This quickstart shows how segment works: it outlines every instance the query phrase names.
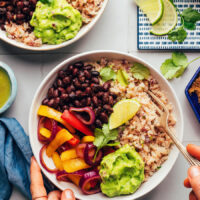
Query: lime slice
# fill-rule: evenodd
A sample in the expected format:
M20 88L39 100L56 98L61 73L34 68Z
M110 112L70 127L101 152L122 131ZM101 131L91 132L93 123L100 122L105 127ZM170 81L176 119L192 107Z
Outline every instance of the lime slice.
M110 130L118 127L123 124L129 120L136 114L140 107L140 103L135 99L125 99L116 103L113 108L113 112L110 117L109 120L109 128Z
M151 24L156 24L161 18L163 14L164 7L163 4L163 0L135 0L136 3L139 7L144 13L145 14L146 14Z
M177 14L176 9L173 5L169 0L163 0L164 4L164 10L163 15L160 21L156 24L152 26L152 30L150 32L155 35L164 35L170 32L176 26L177 22Z

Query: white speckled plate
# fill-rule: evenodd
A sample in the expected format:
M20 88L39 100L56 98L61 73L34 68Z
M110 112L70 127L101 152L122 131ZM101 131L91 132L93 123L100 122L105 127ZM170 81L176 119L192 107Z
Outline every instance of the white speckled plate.
M32 47L17 41L11 39L6 36L6 32L1 30L0 31L0 39L1 39L6 42L14 46L24 49L36 51L44 51L53 50L67 46L75 42L81 38L90 31L99 19L103 13L107 4L109 0L104 0L104 3L103 1L102 6L98 13L94 18L89 24L83 26L75 37L72 39L57 45L49 45L45 44L40 47Z
M53 83L57 75L58 71L62 69L66 69L70 64L80 61L84 61L91 60L96 61L103 57L110 59L123 59L127 60L131 62L137 62L143 64L150 69L151 74L156 78L159 83L161 87L165 92L169 100L173 104L174 110L174 114L177 120L175 130L178 138L182 142L183 132L183 116L180 104L176 95L174 91L167 80L152 66L141 59L126 53L124 53L113 51L93 51L91 52L83 53L72 57L64 61L54 68L46 77L42 82L36 92L30 109L29 118L29 134L31 146L35 157L39 164L39 154L42 144L38 141L37 134L38 118L37 111L43 99L46 95L48 90ZM141 186L134 194L121 196L112 198L107 197L101 193L90 195L84 195L80 189L75 185L71 183L58 181L56 180L56 176L47 172L40 164L40 166L43 172L53 184L55 184L59 189L63 190L69 188L73 190L77 198L83 200L131 200L139 198L143 196L152 190L162 182L168 174L172 168L178 156L179 152L174 145L169 155L168 160L163 163L162 168L157 171L149 180L141 185ZM53 164L52 160L45 157L46 164L51 168L55 167Z

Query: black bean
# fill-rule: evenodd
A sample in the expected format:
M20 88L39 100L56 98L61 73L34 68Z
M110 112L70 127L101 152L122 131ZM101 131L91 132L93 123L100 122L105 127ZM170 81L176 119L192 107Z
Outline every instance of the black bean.
M66 71L72 72L73 68L73 65L70 65L67 69Z
M69 100L69 95L67 94L63 94L60 96L61 100L62 100L66 102Z
M45 98L42 102L43 105L47 105L49 100L47 99L49 98Z
M60 98L58 97L54 99L54 106L57 107L58 106L60 102Z
M55 89L53 93L53 96L54 98L58 97L59 93L58 89Z
M81 88L81 84L78 80L77 78L73 80L74 84L74 85L77 89Z
M96 119L95 123L98 128L101 128L102 126L102 122L98 119Z
M89 106L91 105L91 97L88 97L86 101L86 105Z
M54 99L50 99L48 102L48 106L51 107L55 106L54 105Z
M102 99L104 103L108 103L109 101L109 93L107 92L106 91L103 95Z
M81 100L81 106L84 106L82 107L86 106L86 102L87 103L85 98Z
M73 73L72 73L74 77L76 77L78 73L78 69L76 68L74 68L73 71Z
M64 110L68 110L70 108L66 105L65 105L61 108Z
M109 96L109 98L108 103L112 106L114 103L113 97L111 96Z
M65 71L61 70L58 72L58 77L62 79L66 76L66 75Z
M80 101L76 100L75 99L74 103L76 107L80 107L81 105Z
M93 83L99 84L99 79L95 77L93 77L92 80Z
M104 91L107 92L109 89L111 84L110 81L108 81L104 83L103 86Z
M111 96L112 94L113 99L116 99L117 98L117 94L113 93L110 93Z
M27 14L31 11L30 10L28 7L24 7L22 11L23 11L23 13Z
M35 5L36 5L37 1L38 0L29 0L30 4Z
M92 89L89 87L88 86L85 90L86 94L90 95L92 93Z
M108 121L108 117L106 113L104 112L103 111L100 115L100 119L105 123L109 122Z
M93 96L92 99L93 104L96 106L98 106L98 98L95 96Z
M75 93L78 98L82 97L82 91L81 90L77 90Z
M72 91L69 95L69 96L73 101L76 97L75 92Z
M68 94L75 90L75 87L72 85L71 85L67 87L66 91Z
M57 81L57 85L61 87L63 87L63 83L61 79L58 79Z
M99 76L99 72L97 71L92 71L91 74L93 76Z
M61 87L58 87L58 90L60 94L62 94L66 93L65 89Z
M84 70L84 75L87 79L91 79L91 74L88 70Z
M22 1L18 1L17 4L17 9L19 10L23 8L24 6L23 2Z
M93 66L89 64L83 67L85 70L90 70L94 67Z
M99 98L103 98L102 97L104 93L104 92L101 91L97 93L97 97Z
M11 12L7 12L6 15L6 16L8 20L12 20L13 16L12 16Z
M4 15L6 12L6 8L0 8L0 15Z
M107 104L106 103L103 107L104 109L110 111L108 112L113 112L113 110L111 106Z
M52 88L49 88L48 92L48 96L49 98L53 97L54 92L54 88L50 87Z
M86 83L84 83L81 85L82 89L86 89L88 86L88 84Z
M64 85L66 86L70 84L71 80L69 76L65 77L64 76L63 81Z
M84 66L83 62L80 61L80 62L75 63L74 66L78 68L82 68Z
M83 76L79 76L79 81L82 83L84 83L85 79L85 77Z
M94 109L95 115L95 116L99 116L101 112L101 107L96 108Z

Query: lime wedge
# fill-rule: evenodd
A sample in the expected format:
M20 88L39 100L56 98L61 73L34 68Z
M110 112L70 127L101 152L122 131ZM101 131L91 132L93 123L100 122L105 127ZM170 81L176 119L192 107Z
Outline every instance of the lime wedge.
M113 112L110 117L109 120L109 128L110 130L118 127L123 124L129 120L136 114L140 107L140 103L135 99L125 99L116 103L113 108Z
M144 13L145 14L146 14L151 24L156 24L161 18L163 14L164 7L163 4L163 0L135 0L136 3L139 7Z
M160 21L156 24L152 26L152 30L150 32L155 35L164 35L170 32L176 26L177 22L177 14L176 9L173 5L169 0L163 0L164 4L164 10L163 15Z

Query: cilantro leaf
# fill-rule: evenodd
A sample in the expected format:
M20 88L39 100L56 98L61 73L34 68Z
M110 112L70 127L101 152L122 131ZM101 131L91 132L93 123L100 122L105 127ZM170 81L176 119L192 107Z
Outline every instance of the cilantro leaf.
M149 79L148 78L150 74L150 72L148 68L143 65L139 63L135 63L131 69L131 71L133 74L134 78L141 80L145 79Z
M46 4L47 3L48 4L52 3L53 0L40 0L40 2L43 2L41 3Z
M190 7L190 8L185 9L182 13L181 15L183 20L185 21L183 22L182 20L182 24L183 23L185 28L189 30L195 30L196 28L196 22L200 20L200 13L196 10L195 10Z
M186 56L183 52L174 52L172 53L172 57L173 63L177 66L185 66L185 68L188 64L188 60Z
M187 33L183 27L184 26L182 26L178 28L169 32L168 35L168 39L174 42L177 40L180 44L181 43L186 39L187 35Z
M172 79L176 77L176 73L180 70L181 67L178 67L174 64L172 59L168 59L166 60L164 61L166 62L163 62L160 68L161 69L161 73L163 74L166 79Z
M110 130L108 124L104 124L102 128L103 129L96 128L94 132L95 136L95 139L93 143L97 148L97 149L95 156L96 159L96 156L99 150L105 146L116 146L120 144L117 142L109 144L108 144L109 142L117 139L118 135L118 130L116 129Z
M103 81L105 82L109 80L115 80L116 79L116 75L115 71L110 67L109 66L102 68L100 71L100 75Z
M120 70L117 71L117 81L123 86L127 86L128 84L128 75L125 71L120 69Z

